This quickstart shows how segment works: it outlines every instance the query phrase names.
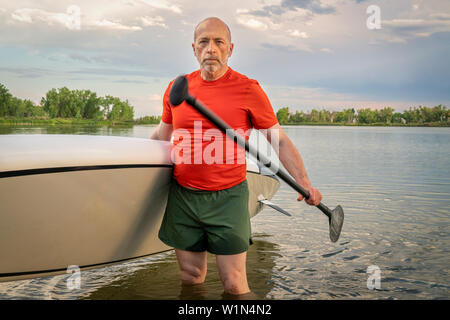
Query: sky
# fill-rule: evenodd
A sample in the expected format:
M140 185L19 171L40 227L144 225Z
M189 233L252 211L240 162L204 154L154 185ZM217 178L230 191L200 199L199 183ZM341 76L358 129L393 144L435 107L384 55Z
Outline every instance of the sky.
M13 95L39 103L41 98L52 88L89 89L101 96L110 95L128 100L135 110L135 118L150 115L160 115L162 111L162 96L169 82L180 74L186 74L198 69L198 63L192 52L193 31L198 22L207 17L216 16L228 24L231 30L234 50L229 62L231 68L259 82L267 94L275 111L283 107L289 107L290 111L309 111L313 109L342 110L346 108L366 108L379 109L389 106L400 112L411 107L443 105L450 107L450 1L446 0L233 0L222 1L186 0L64 0L16 1L0 0L0 83L6 86Z

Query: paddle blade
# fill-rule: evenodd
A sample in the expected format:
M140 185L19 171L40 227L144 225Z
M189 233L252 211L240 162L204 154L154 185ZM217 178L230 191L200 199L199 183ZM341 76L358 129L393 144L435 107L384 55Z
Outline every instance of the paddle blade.
M332 242L336 242L339 238L342 228L344 220L344 212L341 206L339 204L335 209L331 211L331 215L329 219L329 227L330 239Z
M178 76L173 83L169 94L169 98L170 102L173 106L177 106L180 104L187 98L188 94L188 80L183 76Z

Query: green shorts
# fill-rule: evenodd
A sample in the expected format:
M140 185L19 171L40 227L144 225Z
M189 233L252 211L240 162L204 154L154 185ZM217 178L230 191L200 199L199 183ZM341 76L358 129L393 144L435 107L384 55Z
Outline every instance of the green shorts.
M173 179L169 194L166 210L158 235L160 240L169 246L183 250L198 252L208 251L214 254L225 255L237 254L247 251L250 244L252 244L250 218L248 208L249 194L247 180L231 188L217 191L190 190L183 187Z

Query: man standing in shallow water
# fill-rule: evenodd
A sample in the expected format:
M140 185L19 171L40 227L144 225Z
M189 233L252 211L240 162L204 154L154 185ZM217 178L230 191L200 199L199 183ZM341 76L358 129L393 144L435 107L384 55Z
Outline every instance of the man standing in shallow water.
M248 190L246 178L246 165L237 160L237 155L233 153L234 159L226 159L229 154L223 153L223 161L211 163L204 160L196 161L175 162L172 184L166 210L159 233L159 238L168 245L174 247L181 273L181 280L184 285L191 285L203 283L207 272L207 251L215 254L218 270L226 294L239 295L250 293L246 271L246 254L251 241L251 229L248 208ZM249 132L251 128L262 129L269 143L278 138L279 160L297 182L310 193L310 198L304 200L310 205L318 205L322 198L321 193L311 185L299 152L281 128L268 98L257 82L231 69L227 64L234 48L229 27L221 20L212 16L200 22L195 29L194 34L193 52L199 63L200 69L186 76L189 82L189 92L201 101L234 129ZM180 129L189 132L194 139L194 123L201 121L203 132L215 128L209 121L185 103L173 108L169 101L169 93L173 80L164 94L162 120L150 139L169 140L174 135L174 145L182 143L175 133ZM200 136L200 141L194 141L190 146L200 143L202 151L210 144L208 140ZM183 160L195 156L195 151L191 151L183 155ZM221 135L221 141L225 147L226 135ZM297 201L303 200L303 196L299 195Z

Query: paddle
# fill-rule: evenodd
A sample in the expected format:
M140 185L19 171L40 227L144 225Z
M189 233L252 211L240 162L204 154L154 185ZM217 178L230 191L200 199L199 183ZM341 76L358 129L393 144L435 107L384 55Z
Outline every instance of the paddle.
M183 76L177 77L172 85L169 97L170 103L174 106L179 106L184 100L193 107L216 126L231 139L235 139L238 144L242 147L260 162L271 170L275 174L295 190L304 196L306 199L309 198L309 193L294 180L286 171L281 168L275 171L270 165L270 161L263 155L258 153L248 142L238 134L226 123L199 101L189 94L188 89L188 80ZM334 210L331 210L321 202L317 207L329 218L329 235L332 242L336 242L339 238L341 232L344 219L344 213L342 208L339 204Z

